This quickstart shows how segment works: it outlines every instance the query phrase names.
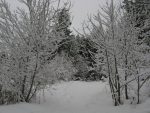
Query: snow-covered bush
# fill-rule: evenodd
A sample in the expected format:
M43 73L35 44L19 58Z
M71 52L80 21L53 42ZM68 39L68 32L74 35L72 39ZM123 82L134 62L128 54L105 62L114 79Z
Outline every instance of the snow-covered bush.
M77 72L77 71L74 66L70 60L71 59L67 59L67 57L63 54L59 55L57 55L49 64L48 63L46 67L47 69L47 73L50 77L51 81L56 81L61 80L66 81L71 80L73 74Z

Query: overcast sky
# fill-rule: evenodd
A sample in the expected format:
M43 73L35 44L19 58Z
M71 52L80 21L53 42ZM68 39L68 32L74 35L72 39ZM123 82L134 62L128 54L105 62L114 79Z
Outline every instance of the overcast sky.
M96 13L97 9L98 11L99 5L101 6L108 0L69 0L71 1L73 6L72 7L71 11L71 15L73 19L72 26L73 27L78 30L80 30L82 25L82 22L87 19L87 15ZM13 8L13 9L18 6L20 6L22 5L18 3L17 0L7 0L10 4L11 8ZM61 0L62 2L67 0Z
M93 14L96 13L99 7L99 5L101 5L106 1L104 0L71 0L73 4L72 10L71 10L73 18L73 25L71 25L77 29L80 29L82 25L83 21L87 19L87 15Z

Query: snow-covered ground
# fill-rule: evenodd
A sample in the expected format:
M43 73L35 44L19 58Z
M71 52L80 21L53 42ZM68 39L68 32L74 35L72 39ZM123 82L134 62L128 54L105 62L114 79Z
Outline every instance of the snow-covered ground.
M72 82L65 82L54 85L46 90L43 96L42 92L40 97L41 99L40 104L32 104L22 103L14 105L2 106L0 106L0 113L150 113L150 99L140 105L132 105L126 104L122 106L117 107L113 106L110 93L109 92L107 84L102 82L81 82L76 81ZM37 102L39 102L38 99Z

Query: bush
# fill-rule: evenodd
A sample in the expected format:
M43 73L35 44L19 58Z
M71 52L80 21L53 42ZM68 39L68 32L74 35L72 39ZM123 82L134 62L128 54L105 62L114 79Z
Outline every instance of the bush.
M0 94L0 105L5 104L12 104L16 103L20 101L20 97L18 93L17 92L13 92L8 90L3 90L5 91L1 91Z

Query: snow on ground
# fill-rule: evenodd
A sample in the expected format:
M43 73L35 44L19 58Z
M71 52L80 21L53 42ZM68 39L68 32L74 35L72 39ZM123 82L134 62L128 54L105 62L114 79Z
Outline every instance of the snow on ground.
M65 82L54 85L46 90L44 96L40 96L43 101L40 102L40 104L32 104L22 103L14 105L2 106L0 106L0 113L150 113L150 99L148 100L144 103L140 105L128 105L128 104L121 106L117 107L113 106L110 93L109 92L107 84L102 82L81 82L76 81L72 82ZM42 92L41 95L43 95Z

